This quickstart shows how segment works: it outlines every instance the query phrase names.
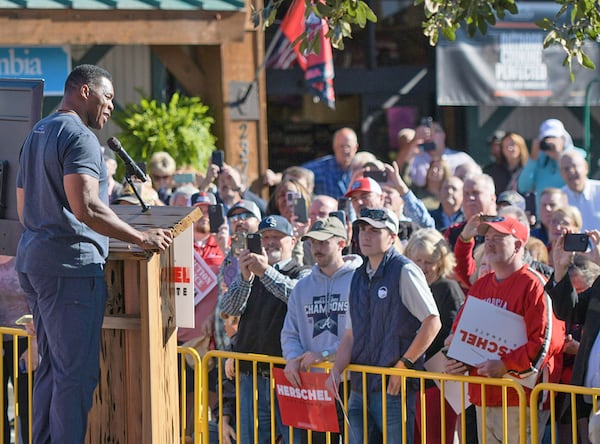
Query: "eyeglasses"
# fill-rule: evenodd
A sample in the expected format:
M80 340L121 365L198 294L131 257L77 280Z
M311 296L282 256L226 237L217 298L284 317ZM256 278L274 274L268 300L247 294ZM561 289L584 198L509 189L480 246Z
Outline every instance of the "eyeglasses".
M234 214L228 217L233 221L244 221L252 217L256 217L254 215L250 213L245 212L243 213Z
M368 218L377 221L384 221L388 219L388 216L386 211L382 209L376 209L364 208L360 210L360 217Z

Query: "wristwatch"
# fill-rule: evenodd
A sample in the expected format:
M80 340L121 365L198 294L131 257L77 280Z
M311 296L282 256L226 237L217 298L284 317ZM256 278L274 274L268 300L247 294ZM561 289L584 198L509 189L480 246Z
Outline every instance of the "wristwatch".
M414 362L404 356L400 358L400 360L404 365L407 369L415 370L415 366Z
M321 357L323 362L324 361L329 362L329 359L331 355L329 351L327 350L325 350L321 352Z

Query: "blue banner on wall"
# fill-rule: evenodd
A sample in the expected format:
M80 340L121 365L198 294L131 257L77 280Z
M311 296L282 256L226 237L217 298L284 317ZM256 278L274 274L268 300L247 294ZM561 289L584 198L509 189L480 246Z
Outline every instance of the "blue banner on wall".
M54 47L23 47L16 46L12 47L0 47L0 77L7 78L15 78L44 79L44 96L62 96L64 91L64 83L71 70L71 60L69 48L60 46Z

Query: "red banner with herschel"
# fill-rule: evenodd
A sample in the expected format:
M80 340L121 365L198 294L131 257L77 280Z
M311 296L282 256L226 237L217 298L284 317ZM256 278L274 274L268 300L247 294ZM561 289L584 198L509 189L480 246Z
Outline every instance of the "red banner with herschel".
M300 373L302 384L300 388L293 387L286 377L283 370L278 368L273 368L273 374L275 382L275 391L279 404L282 421L285 425L320 432L339 432L335 402L335 399L325 386L329 374L323 373Z

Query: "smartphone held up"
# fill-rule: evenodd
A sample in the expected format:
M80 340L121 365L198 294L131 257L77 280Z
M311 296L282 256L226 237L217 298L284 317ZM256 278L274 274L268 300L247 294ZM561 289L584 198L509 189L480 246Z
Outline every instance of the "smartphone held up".
M212 152L211 159L211 163L219 167L219 172L222 168L224 163L224 151L220 150L217 150Z
M369 177L379 183L383 183L387 181L387 171L383 170L368 170L370 171L365 171L363 174L364 177Z
M226 217L224 208L223 204L217 204L213 205L209 205L208 209L209 217L210 233L218 233L219 229L226 221Z
M588 234L580 233L566 233L564 239L564 250L572 252L585 252L588 248L590 242Z
M248 250L252 253L258 254L262 254L262 237L260 233L248 233L246 237L246 245Z

